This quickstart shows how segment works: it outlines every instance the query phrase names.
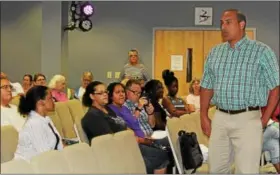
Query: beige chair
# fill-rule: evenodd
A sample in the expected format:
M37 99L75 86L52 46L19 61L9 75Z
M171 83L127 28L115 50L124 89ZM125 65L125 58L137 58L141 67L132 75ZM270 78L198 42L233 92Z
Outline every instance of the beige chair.
M180 117L180 119L184 125L184 128L187 129L188 132L195 132L197 136L198 142L201 144L203 144L208 147L209 138L204 134L201 128L200 115L200 113L194 113L190 115L184 115Z
M82 142L89 143L89 141L82 127L81 123L81 119L84 117L85 113L84 109L83 108L82 103L78 100L70 100L67 102L66 103L69 108L69 110L73 118L76 132L77 136L78 136L80 141Z
M144 161L142 157L139 153L140 150L137 151L138 147L138 144L135 137L133 131L122 131L126 133L119 133L114 135L110 134L97 137L93 138L91 142L91 147L93 150L94 154L97 158L99 165L100 169L102 170L101 174L142 174L147 172L144 165Z
M51 150L51 151L46 152L42 153L39 155L32 158L31 159L30 163L33 169L36 174L71 174L70 168L64 155L62 151Z
M18 142L18 133L16 129L12 126L10 125L6 125L8 126L1 126L1 163L3 163L11 160L14 158L14 154L16 150Z
M66 103L67 102L57 102L55 105L55 110L57 114L58 115L61 122L62 129L64 137L65 138L69 139L73 139L77 138L77 136L75 132L74 125L73 117L72 116Z
M123 165L126 167L126 172L124 173L135 174L146 174L146 170L144 161L142 155L135 137L133 132L131 131L125 131L121 132L115 133L114 138L113 136L116 145L118 146L118 151L120 151L122 156L120 157L120 161L124 161Z
M64 138L64 135L62 126L61 121L56 111L52 112L50 112L47 114L51 119L54 124L54 125L62 138Z
M183 167L182 160L178 138L178 133L180 130L184 130L188 132L194 132L197 134L197 138L200 144L204 144L204 145L208 146L208 138L204 135L200 126L200 120L199 113L192 113L194 114L181 116L180 118L176 118L168 119L166 128L168 132L168 137L172 150L175 160L175 162L180 174L189 173L191 172L189 171L185 171ZM201 167L197 169L197 174L207 174L208 172L208 164L204 163ZM234 168L235 167L232 167L232 172Z
M11 102L10 103L15 105L18 106L19 105L20 97L21 96L16 96L14 97L13 97Z
M121 157L118 147L116 147L113 137L113 135L110 134L106 135L105 135L93 138L91 141L91 147L95 156L98 157L98 161L100 169L104 171L101 173L108 174L119 174L124 173L122 168L122 164L119 158Z
M4 163L1 164L1 174L34 174L34 172L31 166L32 165L27 162L23 160L14 160Z
M99 174L101 173L98 162L98 157L96 157L93 153L92 149L90 148L88 144L84 143L78 143L80 144L76 144L68 146L64 148L63 153L67 161L68 165L70 168L71 173L76 174Z

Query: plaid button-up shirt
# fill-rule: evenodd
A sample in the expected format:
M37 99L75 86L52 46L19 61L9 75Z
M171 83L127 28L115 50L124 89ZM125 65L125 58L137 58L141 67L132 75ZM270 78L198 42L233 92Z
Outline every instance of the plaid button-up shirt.
M251 40L245 36L232 49L227 42L219 45L213 48L207 58L201 83L201 87L214 90L214 94L211 102L220 108L228 110L236 110L243 109L249 106L265 106L267 102L269 91L279 85L279 64L275 54L270 47L258 41Z
M148 115L144 109L143 108L140 112L140 116L136 119L139 121L140 127L144 133L146 137L147 136L151 136L153 132L153 131L149 123L148 119ZM133 115L134 115L135 109L137 106L138 105L133 103L129 100L126 100L125 104L123 105L125 106L130 110Z

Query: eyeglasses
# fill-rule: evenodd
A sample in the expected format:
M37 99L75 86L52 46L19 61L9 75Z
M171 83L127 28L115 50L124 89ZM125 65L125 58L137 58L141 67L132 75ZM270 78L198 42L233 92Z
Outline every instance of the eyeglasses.
M140 96L142 92L138 92L130 89L127 90L131 91L134 95Z
M2 89L9 90L7 89L14 90L12 85L4 85L0 87Z
M105 92L95 92L92 94L98 95L102 95L110 93L107 91L103 91Z

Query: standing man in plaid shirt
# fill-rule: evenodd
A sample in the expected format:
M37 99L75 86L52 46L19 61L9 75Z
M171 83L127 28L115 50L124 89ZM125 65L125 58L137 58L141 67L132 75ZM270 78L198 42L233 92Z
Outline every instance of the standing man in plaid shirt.
M209 169L210 173L230 173L231 163L234 162L236 173L259 173L259 164L261 155L262 143L262 130L266 125L279 100L279 64L275 54L270 47L265 44L258 41L251 40L247 37L245 32L246 24L246 19L245 15L235 9L230 9L223 12L221 20L221 30L223 38L226 42L219 45L213 48L207 58L205 66L204 73L201 83L201 126L204 133L210 137L209 146ZM211 124L208 114L208 110L211 99L213 104L217 105L217 111ZM261 116L260 107L268 105L263 116Z

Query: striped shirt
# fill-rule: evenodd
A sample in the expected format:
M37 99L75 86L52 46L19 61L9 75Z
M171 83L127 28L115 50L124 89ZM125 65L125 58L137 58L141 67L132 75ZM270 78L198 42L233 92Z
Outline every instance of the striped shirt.
M201 87L214 90L214 94L211 102L217 106L217 107L228 110L239 110L251 106L266 106L268 97L268 92L279 85L279 64L275 54L270 47L258 41L251 40L245 35L232 49L227 42L219 45L213 48L207 58L201 83Z
M55 135L51 129L48 124L50 123L56 134L60 137L58 132L50 118L48 116L44 117L43 117L34 111L31 111L22 129L19 133L19 139L17 149L15 153L15 159L23 159L28 161L29 160L33 157L47 151L54 150L56 145L57 140ZM60 138L57 149L62 151L63 147L63 146L62 142Z
M153 131L149 123L148 116L148 115L144 109L143 108L140 112L140 116L136 119L139 121L140 127L144 133L146 137L147 136L151 136L153 132ZM133 104L130 100L126 100L125 104L123 105L126 106L131 112L133 116L137 105L138 104Z
M174 97L176 98L169 96L167 96L170 100L174 107L178 110L185 110L185 104L183 99L178 97Z

